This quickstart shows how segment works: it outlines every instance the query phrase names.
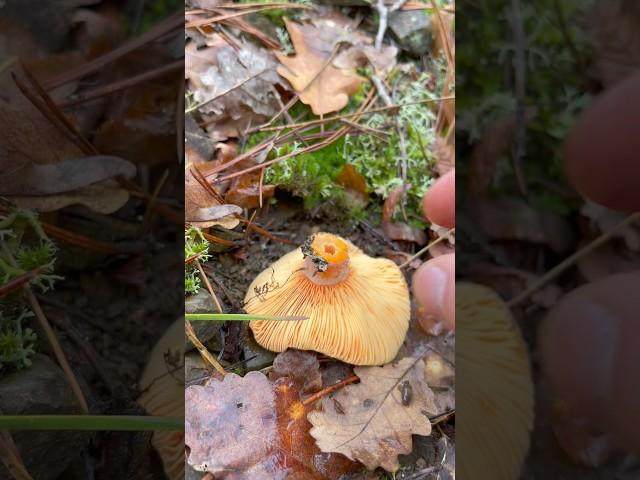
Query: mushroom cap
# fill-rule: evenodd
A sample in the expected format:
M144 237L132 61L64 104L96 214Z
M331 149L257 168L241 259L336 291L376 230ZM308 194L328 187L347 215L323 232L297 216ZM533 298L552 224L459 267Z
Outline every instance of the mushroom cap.
M314 236L314 242L332 237L336 246L344 246L348 254L348 273L343 280L332 285L315 283L304 273L305 263L304 246L285 255L256 277L245 295L245 310L251 314L286 316L305 316L310 318L302 321L251 321L250 326L258 343L266 349L279 352L292 348L304 350L313 350L354 365L376 365L390 362L396 355L405 338L410 316L410 304L408 288L404 276L395 263L387 259L369 257L350 242L331 234L319 233ZM343 261L341 253L331 251L325 259Z
M178 362L182 362L184 357L184 319L180 318L173 323L153 348L139 383L142 394L138 400L138 404L150 415L184 417L184 384L180 381L183 377L182 369L172 374L170 365L168 365L165 357L167 353L172 357L176 357ZM162 461L164 470L170 480L184 480L184 431L155 431L152 436L152 445L158 453Z
M464 444L466 454L459 458L457 468L461 478L476 478L479 472L490 472L493 480L512 480L517 479L529 447L534 415L534 390L527 347L508 307L494 291L483 286L469 283L456 283L456 370L459 379L456 398L458 423L457 440L459 445Z

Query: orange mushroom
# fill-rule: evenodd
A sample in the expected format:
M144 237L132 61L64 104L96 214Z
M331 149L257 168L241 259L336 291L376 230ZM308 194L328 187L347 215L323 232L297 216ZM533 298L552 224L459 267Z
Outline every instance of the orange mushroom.
M251 321L250 326L258 343L265 348L279 352L291 348L316 351L355 365L376 365L390 362L396 355L406 335L410 316L409 291L403 274L391 260L369 257L349 241L330 233L318 233L310 238L299 248L285 255L256 277L250 286L245 297L245 309L248 313L281 316L304 316L309 318L303 321Z

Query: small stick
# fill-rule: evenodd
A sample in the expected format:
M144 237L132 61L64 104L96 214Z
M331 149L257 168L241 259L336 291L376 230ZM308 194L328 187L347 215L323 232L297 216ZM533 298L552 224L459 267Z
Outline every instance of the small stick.
M330 394L344 387L344 386L358 382L361 379L356 375L352 375L335 384L325 388L306 398L302 403L305 407L311 405L317 401L321 398Z
M553 268L518 295L507 302L507 306L510 308L520 303L543 286L549 281L556 277L572 266L578 260L605 243L609 240L619 231L635 222L640 221L640 212L635 212L624 219L608 231L602 234L584 247L568 257Z
M237 246L236 242L216 236L206 232L202 231L202 235L209 241L217 244L230 247L234 247Z
M75 376L67 360L63 350L57 338L55 333L43 311L37 299L28 285L24 286L25 295L49 342L59 363L80 406L84 414L89 414L89 408L83 393ZM17 263L11 252L4 241L1 241L2 248L8 261L13 267L17 267Z
M0 458L12 478L19 480L33 480L22 460L19 452L15 444L10 432L6 430L2 430L0 433Z
M378 12L380 17L379 22L379 26L374 45L377 50L381 50L382 46L383 39L387 29L388 23L388 14L400 9L408 0L396 0L393 5L387 8L383 0L378 0L376 5L376 9Z
M189 321L185 320L185 333L191 342L197 349L205 362L213 367L223 378L226 374L226 372L219 362L211 354L206 348L199 340L195 334L194 330Z
M205 285L217 308L220 313L223 313L223 309L205 273L199 260L195 258L195 264L199 271L201 278Z
M450 95L452 96L446 96L426 99L394 105L375 108L364 111L360 111L338 115L326 118L322 121L316 119L295 124L282 125L270 127L269 126L259 127L254 127L246 132L250 133L272 131L276 131L291 128L303 128L333 121L338 121L346 118L357 117L365 114L369 114L383 112L407 106L417 105L435 102L445 100L454 100L456 96Z
M71 95L70 97L58 103L58 106L63 107L74 105L105 96L150 80L161 77L176 70L184 68L184 60L182 59L144 73L122 80L98 87L92 90Z
M403 269L416 259L418 258L432 247L441 242L445 239L451 234L455 233L455 228L448 229L447 236L442 236L437 238L437 239L430 243L415 254L410 258L401 264L398 268Z
M144 217L142 222L142 226L141 231L144 233L150 230L152 222L154 210L159 195L169 175L169 170L165 169L154 190L147 205Z
M44 83L44 88L49 91L69 82L95 72L115 61L134 50L158 39L168 33L183 27L183 14L174 14L147 32L124 43L119 47L75 69L66 72Z
M1 285L0 286L0 297L8 295L17 290L21 288L35 278L41 271L41 267L38 267L19 276Z

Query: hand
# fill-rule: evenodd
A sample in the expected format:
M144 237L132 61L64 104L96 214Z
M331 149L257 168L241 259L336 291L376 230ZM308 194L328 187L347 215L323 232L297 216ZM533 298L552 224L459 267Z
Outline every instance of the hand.
M565 297L547 314L540 336L540 349L543 371L557 399L561 399L575 414L591 419L593 424L610 433L615 441L630 450L640 453L640 339L640 272L614 275L578 288ZM618 210L635 211L640 210L640 163L637 156L640 151L640 137L636 130L640 122L640 73L634 75L605 92L579 120L566 143L564 152L569 178L581 193L599 203Z
M455 254L446 254L427 261L417 269L413 277L413 292L419 306L418 317L423 328L429 333L436 335L441 332L443 328L450 330L455 329ZM434 185L427 192L423 200L423 208L426 218L431 222L446 228L452 228L455 224L455 170L452 170L438 179Z

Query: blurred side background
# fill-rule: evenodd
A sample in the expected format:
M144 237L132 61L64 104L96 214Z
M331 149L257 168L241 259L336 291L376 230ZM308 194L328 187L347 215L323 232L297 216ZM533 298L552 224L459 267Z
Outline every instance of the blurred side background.
M6 427L10 415L22 415L0 438L0 478L69 479L162 478L163 463L154 451L158 441L149 441L155 424L148 417L130 418L150 413L163 402L149 397L154 381L151 371L183 387L181 357L156 348L155 363L143 373L154 345L182 312L182 245L183 199L182 148L183 2L130 0L19 1L9 0L0 3L0 196L0 411ZM58 430L23 431L32 415L77 415L34 425ZM86 415L128 415L120 424L112 418L91 418ZM179 401L167 415L182 415ZM107 432L111 430L143 430L147 432Z

